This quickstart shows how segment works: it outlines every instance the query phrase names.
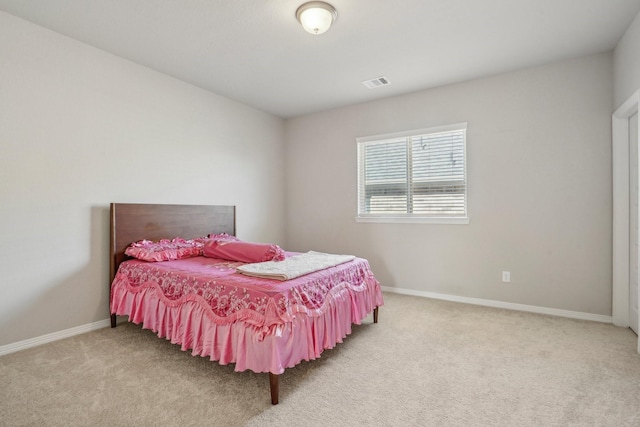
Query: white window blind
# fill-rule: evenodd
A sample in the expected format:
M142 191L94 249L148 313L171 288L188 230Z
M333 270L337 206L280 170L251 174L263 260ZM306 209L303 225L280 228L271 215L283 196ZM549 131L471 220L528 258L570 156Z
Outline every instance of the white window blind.
M358 139L358 219L448 219L467 219L466 186L466 123L438 128L426 129L398 134Z

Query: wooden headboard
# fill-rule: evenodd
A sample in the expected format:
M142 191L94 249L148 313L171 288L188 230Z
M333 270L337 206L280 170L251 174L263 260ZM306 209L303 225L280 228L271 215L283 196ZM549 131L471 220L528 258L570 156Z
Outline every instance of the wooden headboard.
M215 233L226 233L232 235L236 234L235 219L235 206L197 205L134 204L111 203L110 208L110 284L113 279L120 263L128 258L124 253L125 249L132 243L144 239L150 240L169 239L176 237L187 239L202 237Z

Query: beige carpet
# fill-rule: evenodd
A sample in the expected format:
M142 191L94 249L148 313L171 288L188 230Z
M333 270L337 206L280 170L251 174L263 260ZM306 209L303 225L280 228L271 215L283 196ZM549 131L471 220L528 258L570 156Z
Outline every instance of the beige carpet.
M385 293L386 305L380 311L380 324L372 324L371 316L334 350L326 351L321 358L286 371L281 377L280 405L271 406L267 374L235 373L232 366L221 366L207 359L195 357L136 325L124 324L0 357L0 425L5 426L197 426L630 426L640 426L640 356L636 352L636 336L629 330L606 324L509 311Z

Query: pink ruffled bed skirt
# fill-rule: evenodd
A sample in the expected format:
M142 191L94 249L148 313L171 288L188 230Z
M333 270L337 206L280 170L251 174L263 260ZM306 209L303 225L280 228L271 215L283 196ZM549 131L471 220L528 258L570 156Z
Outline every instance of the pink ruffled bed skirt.
M155 332L172 343L181 345L183 351L191 350L193 355L205 356L224 365L235 362L235 371L250 370L257 373L266 372L278 374L304 360L312 360L318 358L324 349L332 348L350 334L352 324L361 324L362 320L377 307L384 304L380 286L375 277L369 276L364 284L355 287L345 283L333 289L322 308L312 315L297 313L291 321L274 325L266 332L261 328L242 321L225 324L216 323L209 307L195 300L187 300L178 305L172 305L164 297L160 289L154 286L132 289L123 281L114 280L111 293L111 313L129 316L129 320Z

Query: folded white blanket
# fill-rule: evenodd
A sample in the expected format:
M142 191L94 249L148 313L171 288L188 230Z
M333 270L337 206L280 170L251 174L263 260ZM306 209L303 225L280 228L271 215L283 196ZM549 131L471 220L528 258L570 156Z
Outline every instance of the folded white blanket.
M317 271L344 263L355 259L355 256L330 254L312 251L289 257L282 261L270 261L258 263L246 264L237 268L237 271L243 274L258 277L274 279L283 281L288 280Z

